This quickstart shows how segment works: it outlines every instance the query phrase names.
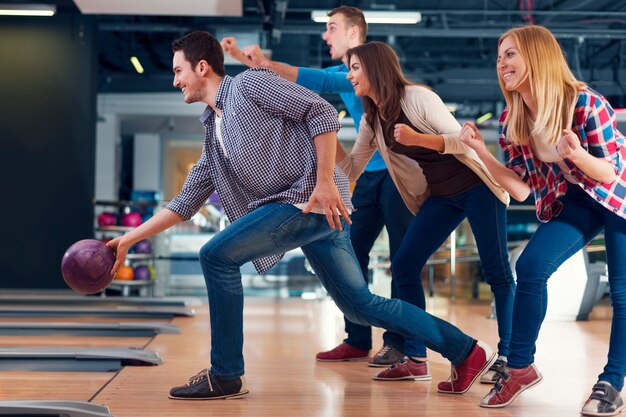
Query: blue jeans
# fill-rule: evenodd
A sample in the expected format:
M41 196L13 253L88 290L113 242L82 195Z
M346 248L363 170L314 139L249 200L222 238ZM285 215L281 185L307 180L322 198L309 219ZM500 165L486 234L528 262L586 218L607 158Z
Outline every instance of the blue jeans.
M355 208L351 218L352 222L350 236L353 248L364 277L367 283L369 272L368 265L370 259L369 254L382 229L386 227L389 238L390 259L394 257L400 245L404 235L413 218L412 214L405 205L387 169L376 171L366 171L358 179L352 197L352 201ZM354 347L364 350L370 350L372 346L372 336L371 327L355 323L345 318L345 329L347 336L344 342ZM403 336L397 335L392 339L388 331L383 336L383 343L392 345L409 356L418 356L418 346L424 346L420 341L410 340L405 343ZM391 298L397 298L394 282L391 286Z
M474 340L451 324L427 313L422 309L396 299L388 299L371 294L363 277L350 242L350 226L344 223L344 231L332 230L323 215L303 213L293 205L280 203L268 203L236 221L202 247L200 251L200 260L208 291L211 328L211 370L217 378L234 378L244 374L243 343L243 291L241 280L240 267L248 261L301 247L316 273L319 280L348 319L356 323L382 327L411 338L420 339L429 348L440 353L455 365L461 362L470 353Z
M409 227L398 253L392 261L392 276L397 285L398 298L425 309L425 299L420 272L429 258L445 241L462 220L467 217L474 235L484 275L494 295L500 341L498 347L499 355L508 356L512 322L512 314L516 287L509 261L506 231L506 206L496 198L486 185L482 185L450 197L430 196L425 202ZM419 353L426 355L424 346Z
M567 194L562 198L563 209L559 216L546 223L541 223L531 238L516 264L516 272L518 285L513 313L513 326L508 365L513 368L522 368L528 366L534 362L535 345L541 325L547 311L547 280L558 268L562 263L582 248L592 239L604 230L610 289L613 313L607 365L599 376L599 380L610 382L619 392L623 387L626 370L626 257L624 253L626 246L626 220L608 210L595 201L576 185L569 184Z

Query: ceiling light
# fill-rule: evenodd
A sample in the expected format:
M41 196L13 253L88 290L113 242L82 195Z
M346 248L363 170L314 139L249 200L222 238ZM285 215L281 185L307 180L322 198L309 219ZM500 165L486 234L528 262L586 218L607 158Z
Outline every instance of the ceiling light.
M479 117L475 120L477 124L481 124L485 122L493 117L493 114L490 112L488 112Z
M393 10L391 11L363 11L365 19L368 24L415 24L421 21L421 13L416 11L403 11ZM311 19L316 22L321 23L325 23L329 21L328 11L322 10L315 10L311 12Z
M140 62L136 56L132 56L131 55L130 60L137 73L141 74L144 72L144 68L142 66Z
M15 16L51 16L55 15L56 11L56 6L52 5L36 4L0 4L0 15Z
M74 0L74 2L82 14L131 15L186 16L223 16L239 17L243 16L243 0L233 0L229 1L221 0L178 0L174 1L170 0Z

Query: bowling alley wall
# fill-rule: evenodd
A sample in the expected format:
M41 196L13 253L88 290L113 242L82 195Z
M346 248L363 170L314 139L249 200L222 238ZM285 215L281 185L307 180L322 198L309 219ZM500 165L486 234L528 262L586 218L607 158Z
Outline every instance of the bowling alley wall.
M60 273L61 258L66 248L74 241L93 236L93 214L96 106L96 52L94 48L94 22L91 17L62 11L52 18L0 19L0 227L2 239L0 245L0 288L66 288Z

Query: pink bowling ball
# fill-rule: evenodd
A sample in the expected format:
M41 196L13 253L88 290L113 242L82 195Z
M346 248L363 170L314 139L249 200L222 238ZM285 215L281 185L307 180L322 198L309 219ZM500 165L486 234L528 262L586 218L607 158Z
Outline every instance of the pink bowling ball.
M139 213L133 212L126 214L122 217L122 225L128 227L135 227L139 226L142 222L142 217Z
M98 216L97 221L99 227L103 227L112 226L116 225L117 221L117 217L115 213L109 212L103 212Z

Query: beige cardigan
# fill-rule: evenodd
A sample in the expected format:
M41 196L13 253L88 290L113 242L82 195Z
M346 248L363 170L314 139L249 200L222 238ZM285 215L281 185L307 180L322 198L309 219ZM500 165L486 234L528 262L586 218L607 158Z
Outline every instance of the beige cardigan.
M426 134L439 135L444 139L444 154L451 154L477 174L499 200L508 206L510 199L509 194L496 182L474 150L463 143L458 138L461 127L448 110L438 95L428 89L421 86L407 86L405 96L401 103L402 109L408 118L415 127ZM377 124L375 133L367 123L365 114L361 119L359 131L356 142L350 154L337 164L346 174L351 181L355 181L361 174L372 155L378 150L386 163L389 172L405 203L413 214L417 213L421 205L429 195L427 182L421 168L417 162L407 156L388 151L380 123Z

